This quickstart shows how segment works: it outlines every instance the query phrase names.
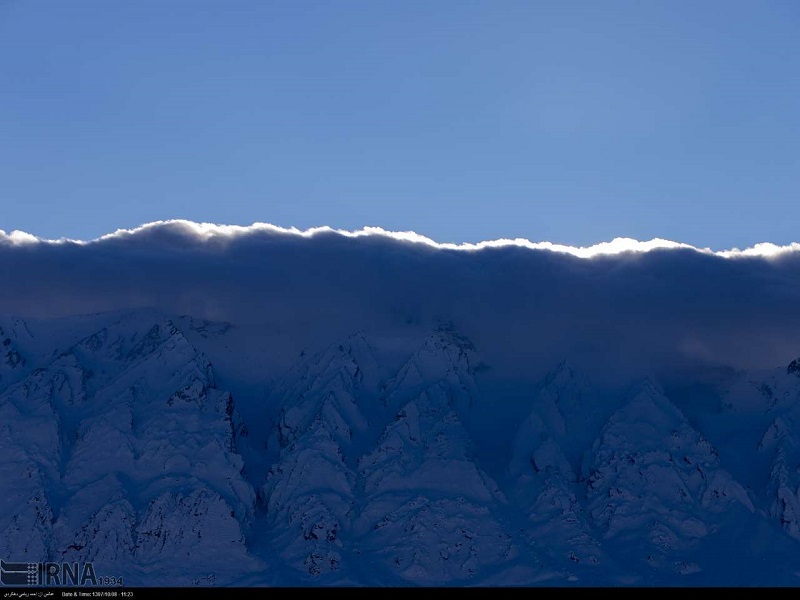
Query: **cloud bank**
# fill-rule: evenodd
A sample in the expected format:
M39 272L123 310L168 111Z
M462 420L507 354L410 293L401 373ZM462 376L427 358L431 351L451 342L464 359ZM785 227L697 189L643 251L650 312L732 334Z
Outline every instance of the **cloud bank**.
M546 368L566 355L603 375L630 369L643 371L695 366L769 367L783 364L800 354L800 247L763 244L744 250L711 251L664 240L641 242L623 238L583 249L524 240L501 240L471 244L440 244L413 232L388 232L374 227L352 233L324 228L302 231L261 224L244 227L169 221L119 231L91 241L42 240L21 232L0 233L0 314L51 317L144 307L232 322L251 333L249 343L270 349L265 353L278 363L300 348L316 347L357 330L388 337L399 329L424 331L442 322L451 323L478 345L492 369L518 376Z
M394 232L378 227L367 227L353 232L324 226L302 230L295 228L285 228L266 223L255 223L249 226L227 225L194 222L186 220L170 220L149 223L133 229L121 229L94 240L79 240L64 238L56 240L42 238L17 230L7 233L0 228L0 244L17 245L42 243L47 244L75 244L82 245L144 235L151 230L169 230L174 234L199 243L222 243L251 235L266 234L285 234L308 238L321 234L337 234L345 237L356 238L368 236L382 237L403 242L417 243L440 249L473 251L489 248L516 247L565 253L581 258L591 258L628 252L645 252L662 249L689 249L726 258L749 257L763 257L767 258L800 251L800 242L782 246L769 243L761 243L743 250L736 248L717 251L659 238L643 241L622 237L587 247L578 247L548 242L535 242L522 238L489 240L476 243L440 243L413 231Z

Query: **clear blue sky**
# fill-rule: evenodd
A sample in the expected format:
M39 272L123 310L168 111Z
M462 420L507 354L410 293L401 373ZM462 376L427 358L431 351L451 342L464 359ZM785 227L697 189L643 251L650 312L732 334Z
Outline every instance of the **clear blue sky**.
M644 239L658 236L715 248L800 240L800 3L794 1L468 1L220 1L0 0L0 230L22 229L45 237L88 237L158 219L179 218L241 224L262 220L280 225L412 229L441 241L469 241L508 236L583 245L624 235Z

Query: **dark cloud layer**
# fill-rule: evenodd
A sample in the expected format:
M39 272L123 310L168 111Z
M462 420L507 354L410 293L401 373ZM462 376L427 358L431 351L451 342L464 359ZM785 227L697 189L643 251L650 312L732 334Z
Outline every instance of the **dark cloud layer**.
M494 363L518 371L549 364L565 355L601 369L656 369L690 365L777 366L800 355L800 251L786 251L770 257L740 255L725 257L688 248L660 249L579 258L571 254L511 245L471 250L440 248L383 235L349 236L324 231L309 237L265 228L200 235L191 225L171 222L87 243L12 242L10 236L0 236L0 314L52 317L138 307L155 307L168 312L231 321L260 332L274 330L309 345L360 329L379 334L401 327L428 327L447 320L472 339Z

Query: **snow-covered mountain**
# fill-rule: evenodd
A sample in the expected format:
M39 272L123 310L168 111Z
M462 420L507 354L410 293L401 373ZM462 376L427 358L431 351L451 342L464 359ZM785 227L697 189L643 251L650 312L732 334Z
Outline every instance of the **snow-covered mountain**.
M744 488L721 467L718 452L687 420L681 412L652 381L646 381L623 406L613 413L593 447L590 473L587 483L587 504L593 522L598 526L604 540L619 546L618 553L625 557L628 566L635 566L637 561L646 561L657 569L674 568L681 574L702 570L702 563L687 560L695 543L714 532L733 518L742 519L755 508Z
M501 519L506 500L499 487L475 462L475 448L458 412L467 413L477 393L467 354L474 349L470 342L446 328L433 333L400 370L398 376L389 383L385 401L393 413L373 449L359 460L359 472L364 497L357 519L360 551L370 556L370 563L400 580L425 584L466 582L491 570L508 564L520 554Z
M413 323L380 335L358 331L304 350L288 369L276 369L285 359L253 366L242 383L242 364L250 364L248 348L269 331L242 332L236 325L147 310L110 313L52 321L3 318L0 325L0 490L0 556L10 561L93 561L97 572L123 575L130 584L187 585L386 585L560 585L800 583L800 374L797 361L768 371L733 371L713 380L702 373L662 374L621 384L593 383L574 362L558 359L545 377L500 384L480 348L449 323L427 331Z
M20 378L25 371L31 357L26 358L26 349L32 338L24 320L17 318L9 318L0 320L0 385L6 386Z
M152 323L132 317L92 333L2 392L0 399L1 436L0 443L4 488L14 492L3 496L0 517L0 554L27 560L92 560L113 562L114 568L141 582L167 577L169 582L190 583L206 571L238 571L243 564L258 564L246 551L245 533L255 511L255 494L242 477L243 461L234 448L233 416L235 409L231 395L217 388L211 364L168 319ZM183 563L191 561L195 572L187 571Z
M585 570L586 566L607 568L607 560L595 535L586 510L584 462L591 457L591 449L610 410L593 389L586 376L563 360L556 368L547 375L533 398L531 412L518 428L513 443L513 453L509 468L513 483L511 487L513 496L527 518L524 528L528 542L534 544L569 572L576 569Z
M349 568L349 546L346 542L356 503L356 457L353 450L370 425L365 412L370 413L367 404L377 398L377 363L370 345L362 335L357 334L317 355L303 361L284 378L272 394L281 409L275 432L280 450L275 462L268 472L261 496L265 506L268 535L273 548L289 565L309 575L340 574Z

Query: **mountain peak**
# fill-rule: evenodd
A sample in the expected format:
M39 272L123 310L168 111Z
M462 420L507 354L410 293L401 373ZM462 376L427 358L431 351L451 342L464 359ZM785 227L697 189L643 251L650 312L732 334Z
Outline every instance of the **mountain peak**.
M437 325L429 337L427 342L444 346L453 346L467 352L475 352L475 347L471 340L466 336L458 332L453 324L448 322Z
M411 360L423 363L435 365L437 369L443 371L441 374L459 372L473 374L471 365L476 349L470 339L456 331L449 325L440 325L431 332Z
M16 318L0 320L0 380L7 383L18 380L25 373L28 360L26 349L32 339L26 323L22 319Z
M582 371L573 363L567 358L561 360L558 364L545 375L543 382L543 387L558 388L578 388L587 389L592 387L588 379Z
M787 367L787 374L791 374L793 373L800 378L800 358L797 358L790 363Z
M453 330L448 324L436 328L425 340L422 345L408 360L394 379L389 382L387 398L392 408L398 408L410 400L416 398L425 390L434 386L444 385L447 389L452 405L462 418L466 418L479 394L474 378L474 369L471 364L475 353L475 347L469 339Z

